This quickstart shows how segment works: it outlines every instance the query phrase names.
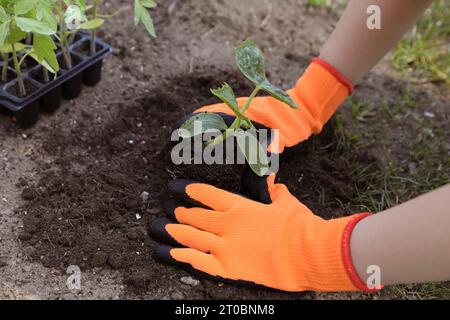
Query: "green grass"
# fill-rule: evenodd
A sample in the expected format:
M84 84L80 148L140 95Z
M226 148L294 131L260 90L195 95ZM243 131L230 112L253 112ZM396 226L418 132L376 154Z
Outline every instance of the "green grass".
M349 0L308 0L307 2L308 6L315 7L320 7L329 9L333 11L344 8L348 1Z
M447 300L450 299L450 288L448 284L444 283L428 283L430 284L414 285L409 286L399 285L390 287L386 289L397 299L412 300L428 300L443 299Z
M392 62L393 67L411 78L415 82L445 82L450 84L450 9L448 1L440 0L435 0L432 5L421 18L416 26L396 47L393 55Z

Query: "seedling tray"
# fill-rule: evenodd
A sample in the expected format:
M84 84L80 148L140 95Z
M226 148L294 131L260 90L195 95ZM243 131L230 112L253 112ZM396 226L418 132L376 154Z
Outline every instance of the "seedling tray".
M13 112L19 124L24 127L29 127L37 122L39 115L39 110L48 111L53 111L59 107L61 97L68 99L74 99L81 93L81 84L92 86L98 83L101 78L101 70L103 59L113 51L112 47L97 37L96 38L96 54L90 57L88 49L86 53L84 48L89 48L91 39L90 33L79 31L69 49L73 62L73 67L69 70L65 68L63 63L60 63L60 70L55 78L50 74L51 80L47 83L42 80L43 68L41 65L30 63L22 69L23 76L27 89L27 96L21 97L15 94L14 89L17 83L16 73L12 67L12 58L8 62L8 72L14 79L1 84L0 91L0 106L8 109ZM63 61L62 52L58 49L57 55L59 62ZM0 69L5 62L1 61Z

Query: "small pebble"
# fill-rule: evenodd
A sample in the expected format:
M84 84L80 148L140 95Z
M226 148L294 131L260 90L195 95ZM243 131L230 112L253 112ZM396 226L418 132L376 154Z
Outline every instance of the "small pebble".
M99 251L93 255L91 262L91 265L94 267L100 267L106 264L107 260L108 260L108 256L105 252Z
M193 278L189 276L185 276L180 279L181 282L187 285L194 286L196 286L200 283L199 280Z
M22 241L27 241L31 239L32 238L32 234L31 234L27 232L22 232L24 233L19 234L18 238Z
M182 292L177 291L171 294L171 299L176 300L180 300L184 298L184 296Z
M8 265L7 261L8 261L7 257L1 256L0 257L0 267L4 267Z
M435 114L431 112L424 112L424 116L428 118L434 118L435 116Z
M146 210L146 213L153 215L160 214L158 213L162 212L162 208L158 207L153 207L155 208L150 208Z
M22 194L22 198L25 200L29 200L27 201L33 200L37 197L37 193L35 189L33 188L27 187L23 189Z
M145 191L144 190L141 194L141 198L143 202L147 202L149 198L150 195L149 192Z
M112 255L108 258L107 262L109 266L110 265L113 269L118 269L122 266L122 262L123 260L120 256L116 255Z

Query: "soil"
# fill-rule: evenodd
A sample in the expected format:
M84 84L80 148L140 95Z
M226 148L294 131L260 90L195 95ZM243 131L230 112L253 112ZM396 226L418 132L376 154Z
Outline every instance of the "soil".
M37 65L37 63L34 59L30 57L26 57L24 61L22 62L21 67L21 71L24 72L25 72ZM14 68L14 63L12 59L11 60L8 65L12 68ZM18 60L22 59L21 58L19 55Z
M88 41L85 41L80 45L75 48L74 51L84 56L90 56L90 43L92 42ZM98 52L103 48L101 45L97 44L96 45L96 52Z
M28 80L24 80L24 85L26 93L26 95L24 96L22 95L20 90L19 83L17 82L14 83L14 85L10 86L5 90L9 92L9 93L18 97L22 97L22 98L30 95L35 91L38 89L38 88L29 81Z
M62 54L59 56L58 57L58 62L60 66L61 69L68 69L66 65L65 59L64 58ZM76 66L77 65L82 62L77 56L73 55L71 55L72 68Z
M239 190L239 173L228 174L225 181L207 172L201 177L191 169L174 168L167 160L170 135L176 123L199 106L216 102L208 90L226 81L241 95L249 95L249 84L236 72L232 47L248 36L252 35L265 53L269 78L274 84L287 88L293 85L314 54L318 52L338 17L326 10L306 8L306 1L286 0L275 6L259 0L239 1L174 0L161 3L154 16L158 39L151 39L143 28L136 28L131 18L125 14L108 21L99 36L116 48L115 53L104 61L103 80L94 88L84 88L81 97L64 103L54 115L42 118L34 128L23 132L6 116L0 116L1 141L0 200L0 257L4 257L0 297L53 298L248 299L306 299L367 298L365 294L349 294L286 293L270 290L255 290L224 285L202 280L197 285L187 285L180 280L186 272L156 263L151 256L155 243L147 236L147 228L150 221L163 215L161 206L168 196L165 187L169 179L187 176L215 183L234 191ZM350 159L344 157L335 136L340 126L334 118L321 133L291 152L282 163L277 179L287 184L291 192L322 217L329 218L364 210L354 200L358 191L368 189L370 181L355 178L355 167L375 169L384 167L380 138L377 143L355 148ZM357 90L356 96L377 106L386 103L394 105L404 84L387 76L383 62L375 74L371 74ZM409 159L401 139L416 130L412 117L396 127L382 121L363 124L363 130L385 137L394 137L389 152L395 159ZM82 269L83 289L78 292L67 291L65 269L74 263ZM421 91L413 93L413 99L437 114L435 121L449 122L442 104L429 104L430 98ZM116 0L105 3L105 12L112 12L129 1ZM345 108L344 119L349 117L349 108Z
M44 72L43 68L40 68L36 69L31 72L30 73L30 77L31 77L35 80L43 84L47 83L44 76ZM55 77L53 73L48 72L48 82L52 81L54 78Z

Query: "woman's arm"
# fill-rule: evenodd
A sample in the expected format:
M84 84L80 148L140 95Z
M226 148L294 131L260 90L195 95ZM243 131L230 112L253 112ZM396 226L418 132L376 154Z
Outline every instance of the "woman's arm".
M443 281L450 280L450 184L441 188L397 206L364 219L356 225L351 238L351 252L354 265L360 277L365 281L369 276L366 271L370 265L379 266L381 274L381 283L385 285L404 283L413 283Z
M319 57L332 65L345 75L352 83L356 83L366 75L388 52L415 23L428 6L432 3L432 0L351 0L332 34L326 43ZM367 20L370 16L367 12L367 8L371 5L376 5L380 7L381 11L381 29L370 30L367 26Z

